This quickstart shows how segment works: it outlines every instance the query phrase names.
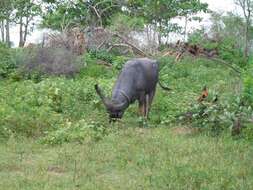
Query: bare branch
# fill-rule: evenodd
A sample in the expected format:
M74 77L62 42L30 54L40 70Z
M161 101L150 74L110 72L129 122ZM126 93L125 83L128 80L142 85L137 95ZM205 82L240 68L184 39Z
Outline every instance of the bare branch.
M108 7L107 7L101 11L101 15L105 14L103 13L105 12L109 9L115 7L119 7L119 5L112 5Z
M131 46L128 45L123 43L118 43L120 44L114 44L110 46L107 50L109 52L115 47L125 47L131 49Z
M91 5L89 6L93 9L97 16L100 22L100 26L102 27L102 20L101 16L98 12L98 11L95 6L91 6Z
M122 36L117 33L113 33L113 35L119 38L123 41L125 41L123 42L130 46L138 53L143 56L147 57L150 55L148 54L147 54L143 51L131 43L127 41L129 40L126 39Z

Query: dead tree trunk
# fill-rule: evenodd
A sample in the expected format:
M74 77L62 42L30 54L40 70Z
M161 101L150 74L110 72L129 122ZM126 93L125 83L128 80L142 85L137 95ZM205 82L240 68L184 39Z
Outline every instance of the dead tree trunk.
M157 28L159 28L158 35L158 41L159 47L162 43L162 37L161 33L162 29L162 25L160 21L159 23L159 27Z
M23 36L23 19L21 16L20 20L20 24L19 22L20 26L19 37L20 38L19 41L19 47L24 47Z
M184 40L186 43L187 31L188 20L188 16L186 13L185 20L184 33Z
M27 16L26 21L26 22L24 26L25 30L24 28L23 39L23 47L25 44L27 39L28 31L29 20Z
M244 54L244 58L247 59L249 50L248 42L249 40L249 26L250 25L246 24L245 29L245 43Z
M0 29L1 27L1 41L4 42L5 42L5 31L4 20L2 20L0 24L1 24Z
M244 48L244 59L247 61L249 54L249 35L251 23L252 6L252 2L253 3L251 0L236 0L235 2L240 6L243 12L244 17L245 21L245 30L244 37L245 41Z
M10 41L10 24L8 19L7 18L5 27L6 33L6 40L5 40L8 47L10 47L11 46Z

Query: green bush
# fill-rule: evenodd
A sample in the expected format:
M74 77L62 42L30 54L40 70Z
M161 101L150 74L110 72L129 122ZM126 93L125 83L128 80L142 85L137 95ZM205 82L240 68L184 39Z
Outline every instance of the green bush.
M87 65L92 65L96 64L99 60L105 61L105 62L110 64L115 68L119 71L128 59L127 57L119 55L112 53L110 53L105 50L98 50L100 51L93 50L95 51L91 50L86 54L84 58Z
M52 96L50 96L50 83L44 82L37 84L29 80L18 82L12 82L0 92L0 102L1 106L0 111L0 130L8 131L8 134L21 135L32 137L35 137L43 135L45 131L54 129L56 125L62 122L63 117L56 112L54 100Z
M19 81L25 79L32 80L37 83L41 81L43 77L50 76L65 76L72 77L78 73L79 73L82 68L85 67L82 57L74 55L74 54L66 49L62 48L42 48L36 47L38 48L24 48L10 49L4 48L0 49L0 55L3 54L4 59L1 61L3 62L0 66L0 75L7 77L7 73L9 73L8 76L15 81Z
M91 58L95 59L99 59L104 61L108 63L111 63L112 64L114 56L113 54L109 53L105 50L101 50L97 51L98 50L90 50L89 53Z
M251 122L249 123L247 123L242 130L243 137L247 140L249 141L253 141L253 123Z
M82 143L82 141L88 141L93 140L97 141L103 138L104 135L106 135L106 128L101 124L97 122L94 122L88 123L84 120L80 120L75 123L68 122L63 124L59 126L59 129L54 131L50 133L45 137L40 140L41 143L54 145L55 144L60 144L68 142L77 142Z
M121 70L123 66L127 61L127 58L123 56L116 56L115 58L114 56L113 65L117 70Z
M226 60L227 61L231 64L233 64L243 67L246 65L245 59L243 57L243 53L241 49L240 48L236 48L236 43L237 43L235 38L229 36L225 36L221 39L217 40L211 40L205 36L204 30L196 30L195 32L190 35L188 40L190 44L195 45L199 45L204 48L208 50L217 49L219 54L218 56L222 59Z
M95 80L87 76L86 78L71 79L67 79L63 77L52 78L46 78L38 84L31 80L22 80L17 82L9 81L9 83L4 86L0 83L1 88L0 95L0 129L2 138L6 138L12 134L17 135L22 135L30 137L37 137L46 135L46 133L58 129L58 126L63 125L68 121L74 122L83 119L81 118L86 118L87 121L100 118L103 120L106 116L106 114L98 111L98 108L103 110L102 104L97 104L101 101L96 94L94 88L94 84L97 82L101 84L107 95L112 87L108 79L99 79Z
M15 63L12 58L12 52L10 48L9 48L4 44L0 43L0 78L4 78L8 77L11 72L13 72L13 71L16 67Z
M244 104L242 99L239 97L233 98L235 99L228 100L224 102L219 100L218 96L214 94L211 94L208 99L202 102L193 104L192 107L183 114L178 117L179 121L188 123L193 127L204 129L211 132L212 135L216 135L220 134L223 130L228 129L233 132L235 126L238 119L240 120L240 125L242 128L246 127L248 121L251 116L252 118L252 109ZM244 135L248 135L246 133L250 130L245 130Z
M79 74L75 76L78 78L90 77L97 78L112 78L115 74L115 69L113 68L108 67L101 65L97 63L99 60L95 58L92 58L90 54L88 53L84 56L84 60L87 66L82 68Z
M244 86L243 95L245 99L245 101L249 103L252 107L253 105L253 66L251 66L244 74L243 80Z

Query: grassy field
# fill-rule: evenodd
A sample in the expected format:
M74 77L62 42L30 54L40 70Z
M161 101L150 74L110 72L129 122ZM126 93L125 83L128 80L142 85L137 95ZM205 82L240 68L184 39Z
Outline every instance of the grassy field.
M253 167L252 163L253 153L253 146L240 140L233 140L229 137L224 136L218 138L214 138L203 135L197 134L186 128L174 128L170 129L162 127L145 129L141 128L132 128L114 126L111 133L98 142L88 140L82 143L71 143L53 147L39 144L29 140L17 141L11 139L5 144L0 144L0 189L6 190L21 189L33 190L70 189L175 189L189 189L236 189L251 190L253 187Z
M237 97L241 90L241 81L235 73L222 65L203 59L186 58L182 62L175 64L168 64L161 72L161 81L174 90L168 93L158 88L150 116L149 127L145 128L139 126L139 118L136 113L137 105L133 105L128 109L120 123L109 125L105 110L94 89L94 84L99 83L108 95L118 71L95 65L89 65L79 75L72 79L61 77L51 77L38 80L16 80L10 79L0 82L0 189L7 190L42 190L99 189L191 189L238 189L249 190L253 189L253 167L252 163L253 153L252 143L243 139L232 139L228 128L218 136L214 137L204 132L199 132L198 128L193 128L189 125L179 123L176 119L177 115L184 113L197 103L196 99L200 95L203 85L208 85L210 97L218 93L220 102L225 102Z

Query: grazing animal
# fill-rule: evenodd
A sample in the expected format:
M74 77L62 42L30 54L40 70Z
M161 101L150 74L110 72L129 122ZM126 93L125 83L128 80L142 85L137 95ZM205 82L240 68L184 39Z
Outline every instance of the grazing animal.
M109 114L110 121L122 118L124 111L128 108L130 104L134 103L137 100L139 104L139 111L142 116L146 119L148 118L148 114L150 110L152 101L154 97L156 89L156 85L158 81L161 87L166 90L170 90L169 88L162 86L159 80L159 70L158 61L146 58L138 58L126 62L118 77L113 89L112 94L112 99L108 98L103 94L101 89L99 88L98 84L95 85L95 89L98 95L99 95Z

